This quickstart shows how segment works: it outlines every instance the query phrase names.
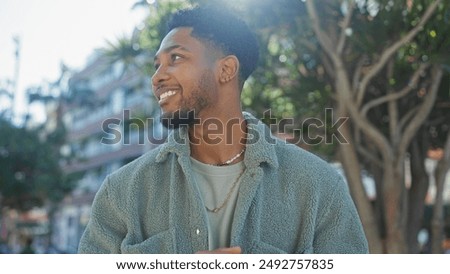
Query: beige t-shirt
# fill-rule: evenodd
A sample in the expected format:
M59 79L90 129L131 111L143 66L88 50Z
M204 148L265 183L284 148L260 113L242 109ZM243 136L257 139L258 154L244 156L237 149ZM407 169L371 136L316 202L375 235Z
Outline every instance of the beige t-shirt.
M191 157L191 161L193 169L193 173L200 190L205 208L213 209L221 206L226 199L234 183L239 180L237 183L224 207L215 213L208 211L207 212L209 222L208 223L209 249L211 250L223 247L230 247L230 237L233 217L238 196L238 191L242 173L245 167L244 163L240 162L232 165L222 166L216 166L202 163L196 160Z

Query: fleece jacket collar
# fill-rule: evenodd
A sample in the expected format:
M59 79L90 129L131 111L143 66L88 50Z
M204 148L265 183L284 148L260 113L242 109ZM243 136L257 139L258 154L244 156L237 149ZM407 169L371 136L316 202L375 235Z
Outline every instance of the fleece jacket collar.
M244 161L247 168L257 167L264 163L268 164L275 169L278 168L278 162L275 150L275 143L279 141L272 136L269 128L259 120L249 113L243 112L244 117L247 123L247 130L248 128L246 151ZM162 162L166 160L169 153L175 153L181 161L186 160L190 157L190 150L188 132L187 127L180 127L180 128L172 131L169 135L166 143L161 146L163 146L156 157L156 162Z

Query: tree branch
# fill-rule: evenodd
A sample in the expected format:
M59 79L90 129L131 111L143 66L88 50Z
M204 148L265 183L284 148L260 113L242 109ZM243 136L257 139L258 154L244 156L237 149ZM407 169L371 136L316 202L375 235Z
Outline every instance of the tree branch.
M388 106L389 128L390 138L391 144L394 144L394 147L398 142L399 136L397 131L398 125L398 113L397 102L394 100L389 100L387 106ZM393 76L394 65L394 61L395 60L391 59L388 64L387 69L387 79L391 79ZM388 95L393 94L395 94L392 87L388 85L387 91Z
M353 135L354 133L355 137L355 145L356 149L360 155L366 158L377 166L381 168L383 168L383 162L379 158L364 147L361 141L361 131L357 128L355 127Z
M377 146L382 154L384 159L392 159L393 155L392 150L387 140L379 130L367 119L360 114L359 111L354 102L348 75L342 59L335 51L330 39L326 36L324 31L321 29L315 7L312 0L307 0L306 4L309 16L315 33L323 49L333 62L335 73L335 77L336 89L338 97L338 101L345 106L357 127L361 128L364 132Z
M334 79L335 77L335 73L333 67L326 54L321 54L322 56L321 55L322 64L323 64L325 69L330 76Z
M404 128L406 124L414 115L419 110L420 106L416 106L410 110L403 116L398 124L398 131L400 131Z
M379 97L367 103L363 106L361 110L361 115L366 116L368 111L372 108L382 104L386 102L396 100L401 98L405 96L415 87L416 87L418 80L423 71L431 65L429 64L422 63L420 66L415 72L411 78L407 86L402 89L402 90L398 92L385 95L386 96Z
M329 38L322 29L320 25L319 18L316 11L313 1L314 0L307 0L306 3L307 10L312 24L313 29L321 45L326 53L334 60L336 57L336 53L334 49L332 41Z
M357 150L361 155L362 156L366 158L377 166L381 168L383 167L383 162L374 155L367 150L362 146L358 144L359 145L356 145Z
M431 111L434 104L436 100L439 88L443 74L443 69L438 65L434 65L432 71L432 82L429 93L425 98L424 102L421 105L415 116L414 115L412 119L406 127L402 135L399 145L398 155L401 157L405 154L410 142L414 135L425 120Z
M345 44L346 40L346 30L350 24L353 12L354 10L355 2L354 0L348 2L348 10L343 23L342 28L339 39L337 49L337 54L340 55L342 54Z
M317 51L317 47L316 44L313 43L305 39L301 39L297 42L299 42L299 44L304 46L308 49L313 52L316 52Z
M358 89L359 82L363 67L367 59L367 57L365 54L358 60L354 73L352 83L352 89L353 91L357 91Z
M364 157L368 159L373 163L379 167L382 168L382 160L377 157L363 146L361 140L361 130L360 132L359 128L355 127L354 132L354 137L356 150Z
M381 132L378 128L373 125L366 117L362 116L354 103L350 89L350 84L347 77L346 72L343 68L338 68L336 71L337 87L340 102L345 105L355 125L359 128L364 132L366 136L370 138L378 148L382 154L385 160L393 158L393 152L389 143L385 136Z
M368 84L379 71L385 66L387 62L397 51L400 47L407 43L417 35L419 31L421 31L426 22L428 21L442 0L437 0L430 4L417 25L412 29L404 36L392 45L383 51L379 60L378 60L364 77L362 80L358 90L356 103L359 108L363 100L366 90Z

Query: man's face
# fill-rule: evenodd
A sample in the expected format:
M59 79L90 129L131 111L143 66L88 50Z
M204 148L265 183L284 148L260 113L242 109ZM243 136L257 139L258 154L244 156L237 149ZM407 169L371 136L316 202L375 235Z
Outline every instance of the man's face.
M196 122L194 118L199 118L199 114L207 108L213 103L217 89L214 71L215 67L215 63L210 53L206 46L198 40L190 35L192 28L177 28L169 32L163 40L159 49L155 57L155 67L156 71L152 77L152 86L154 94L159 102L162 112L162 121L164 126L177 128L181 125L187 125Z

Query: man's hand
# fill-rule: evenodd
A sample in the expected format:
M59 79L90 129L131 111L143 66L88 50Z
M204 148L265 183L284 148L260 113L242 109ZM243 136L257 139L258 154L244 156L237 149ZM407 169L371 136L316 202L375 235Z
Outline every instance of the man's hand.
M207 250L196 252L196 254L241 254L242 252L241 248L238 246L234 247L224 248L221 248L217 249L209 251L210 250Z

